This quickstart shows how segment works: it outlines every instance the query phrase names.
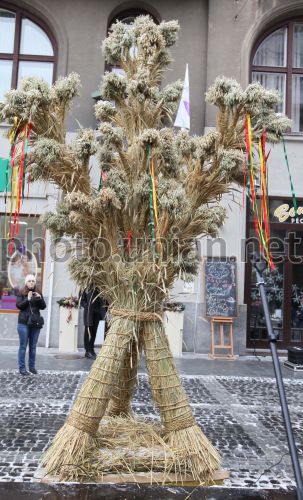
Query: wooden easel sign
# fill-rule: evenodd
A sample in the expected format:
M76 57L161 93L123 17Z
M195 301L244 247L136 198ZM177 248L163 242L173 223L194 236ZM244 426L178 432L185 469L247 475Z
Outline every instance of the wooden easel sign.
M206 316L210 317L211 323L211 351L208 356L214 359L227 359L232 360L236 358L233 351L233 320L237 315L236 258L216 258L207 260L205 266L205 286L206 308Z

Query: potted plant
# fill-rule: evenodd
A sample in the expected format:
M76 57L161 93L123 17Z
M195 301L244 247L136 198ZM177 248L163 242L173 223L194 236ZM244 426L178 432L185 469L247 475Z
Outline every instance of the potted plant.
M79 301L78 297L72 296L67 296L69 297L64 297L57 301L59 305L60 309L59 330L59 351L70 352L77 352L78 340L78 323Z
M164 322L165 332L168 338L169 345L173 356L178 357L182 356L183 332L183 327L185 304L178 302L163 302L163 318Z

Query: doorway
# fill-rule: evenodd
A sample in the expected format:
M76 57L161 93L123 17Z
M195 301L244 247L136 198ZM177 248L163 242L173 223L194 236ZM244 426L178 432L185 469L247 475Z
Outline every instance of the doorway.
M278 336L278 349L285 349L290 346L296 346L303 347L303 224L298 222L298 218L292 217L291 205L283 200L269 200L272 205L270 224L270 243L275 269L273 270L267 269L264 274L266 284L267 296L272 324L274 330ZM259 245L253 227L248 217L247 257L245 283L245 300L247 304L247 348L268 349L267 333L262 305L256 281L256 274L248 258L251 252L257 250ZM281 201L288 206L289 217L283 216L284 220L276 222L275 215L282 213L278 209L281 205Z

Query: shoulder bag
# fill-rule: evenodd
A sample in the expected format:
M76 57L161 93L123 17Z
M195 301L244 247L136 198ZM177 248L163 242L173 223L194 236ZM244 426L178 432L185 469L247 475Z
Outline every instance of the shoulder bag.
M32 327L40 329L43 327L44 323L44 318L37 313L34 313L32 310L30 303L29 302L30 312L27 322L28 327Z

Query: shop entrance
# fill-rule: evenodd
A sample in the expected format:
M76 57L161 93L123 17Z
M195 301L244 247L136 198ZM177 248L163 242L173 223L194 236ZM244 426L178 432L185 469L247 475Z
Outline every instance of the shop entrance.
M273 327L278 336L278 349L285 349L290 346L298 346L303 347L303 219L294 216L291 200L270 199L269 205L270 221L270 243L275 269L266 271L265 275L267 286L267 296ZM267 349L268 345L264 314L256 282L256 274L247 257L245 288L245 298L247 305L247 348ZM258 248L258 244L249 213L248 217L247 256ZM300 209L303 213L303 203L298 203Z

